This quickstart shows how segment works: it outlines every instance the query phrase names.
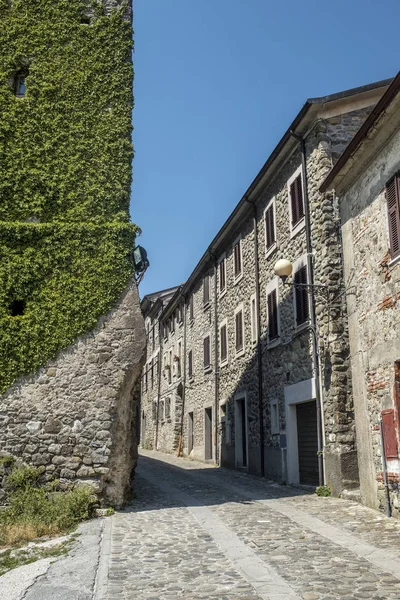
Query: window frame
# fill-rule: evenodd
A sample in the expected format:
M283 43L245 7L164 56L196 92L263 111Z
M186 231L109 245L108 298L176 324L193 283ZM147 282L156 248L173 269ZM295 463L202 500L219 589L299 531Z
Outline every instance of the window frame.
M276 208L276 198L274 195L268 202L264 210L263 215L264 226L265 246L265 258L267 258L277 249L278 245L277 239ZM272 208L273 218L274 241L268 248L267 243L267 228L266 217L267 211Z
M236 308L234 312L234 329L235 335L234 340L235 356L236 358L245 355L245 338L244 315L244 306L241 302ZM237 316L240 312L242 316L241 320L242 322L242 348L238 350L237 347Z
M224 254L220 259L218 263L218 287L219 297L221 298L226 294L227 288L227 279L226 258L226 254ZM224 278L224 286L225 287L221 288L221 266L223 266Z
M301 164L295 171L289 179L287 183L287 188L289 208L289 218L290 234L290 238L292 238L305 228L305 214L300 219L297 223L293 225L292 222L293 220L292 209L291 186L298 177L299 176L301 177L303 208L303 213L305 213L304 199L304 187L302 167Z
M258 313L257 298L256 293L253 293L250 298L250 319L251 341L253 346L257 345L258 339ZM254 304L254 318L253 315L253 302Z
M275 277L274 279L270 281L266 287L266 335L268 349L274 347L281 343L281 328L280 315L279 304L280 300L279 293L279 278ZM273 338L270 338L269 331L269 321L270 317L269 312L268 298L270 294L276 291L276 299L277 321L277 336Z
M193 351L191 348L188 352L188 377L189 381L192 381L194 379L193 362Z
M234 241L232 245L233 272L234 284L237 284L243 277L243 250L242 237L240 234ZM236 264L235 257L235 247L239 245L239 249L240 263L241 269L239 273L237 275L235 269Z
M191 324L194 322L194 293L192 293L189 299L189 320Z
M397 262L400 260L400 174L398 171L389 179L385 185L385 193L386 211L387 225L388 239L390 258L390 263ZM397 252L393 252L393 230L391 224L391 215L395 213L396 223L396 230L398 246ZM389 199L388 197L390 185L394 182L395 188L395 201L392 207L389 206Z
M211 280L210 273L208 273L204 275L203 280L203 308L206 309L210 307L211 297L211 286L210 288Z
M220 322L219 327L219 356L220 366L222 367L227 365L228 364L229 356L229 347L228 326L228 322L227 317ZM225 327L226 337L226 357L222 359L222 337L221 332L224 327Z

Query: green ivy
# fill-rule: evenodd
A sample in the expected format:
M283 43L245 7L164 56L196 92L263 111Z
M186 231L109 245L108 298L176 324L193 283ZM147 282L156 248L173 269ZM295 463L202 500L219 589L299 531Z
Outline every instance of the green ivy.
M0 0L0 392L4 391L20 376L34 371L83 333L95 326L100 316L111 308L133 274L131 258L137 227L128 221L133 150L131 141L132 83L132 27L124 18L124 5L107 16L97 0ZM27 91L23 98L16 98L12 79L20 72L26 72ZM12 316L10 306L15 300L24 303L23 315ZM91 14L90 25L82 23L83 14Z

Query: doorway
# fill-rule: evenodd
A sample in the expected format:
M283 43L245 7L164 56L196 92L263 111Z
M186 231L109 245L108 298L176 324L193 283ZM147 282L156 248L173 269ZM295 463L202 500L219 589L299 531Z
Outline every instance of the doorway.
M188 413L188 454L189 454L193 451L194 443L194 417L193 412L189 412L191 413Z
M212 408L205 408L204 438L204 456L205 460L212 460L213 455L212 442Z
M318 459L317 417L316 405L316 401L311 401L296 405L297 429L298 449L299 471L299 479L301 484L310 485L318 485L319 480Z
M236 467L241 468L247 468L248 464L248 450L247 429L246 400L244 396L240 398L236 399L235 408L235 445Z

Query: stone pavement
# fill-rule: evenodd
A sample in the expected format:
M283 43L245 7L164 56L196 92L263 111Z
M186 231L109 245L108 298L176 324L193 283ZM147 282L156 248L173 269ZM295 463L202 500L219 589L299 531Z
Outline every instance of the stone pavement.
M389 600L400 599L400 523L350 501L317 497L298 490L269 483L259 478L155 452L142 451L137 472L136 489L137 499L126 509L107 521L95 600L163 600L183 598L187 600L213 599L218 600L345 600L356 599Z

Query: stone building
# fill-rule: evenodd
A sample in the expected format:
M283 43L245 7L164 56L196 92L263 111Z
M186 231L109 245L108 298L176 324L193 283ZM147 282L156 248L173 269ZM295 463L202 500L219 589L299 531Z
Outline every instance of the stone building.
M388 87L389 80L321 98L308 100L288 129L185 283L179 288L159 317L164 333L169 320L184 311L179 337L183 345L183 361L177 409L182 424L179 448L184 454L294 484L328 484L336 494L356 486L358 478L346 310L344 297L338 202L332 200L332 194L319 192L322 181ZM275 264L281 257L292 262L293 271L285 285L274 273ZM152 397L142 394L142 413L145 419L160 419L160 410L155 410ZM176 355L178 338L176 333L164 337L175 346L172 355ZM168 451L177 451L176 436L170 433ZM154 447L154 438L145 436L145 445ZM175 428L176 420L172 407L170 431ZM310 282L322 287L309 288Z
M387 465L391 509L400 516L399 468L400 396L400 344L399 333L400 266L400 75L397 76L340 158L321 187L323 193L330 193L333 203L339 199L342 226L341 231L343 243L345 288L348 311L354 401L361 497L365 505L384 508L386 503L382 462L383 446ZM384 445L381 444L380 421L382 425Z
M2 2L0 18L0 171L0 455L11 455L43 469L44 479L59 479L64 489L77 485L91 485L104 503L121 505L128 496L137 450L135 435L136 402L145 345L145 332L134 275L133 252L137 227L130 222L129 209L131 180L133 83L131 2L119 0L71 0L67 3L21 0L17 2Z

